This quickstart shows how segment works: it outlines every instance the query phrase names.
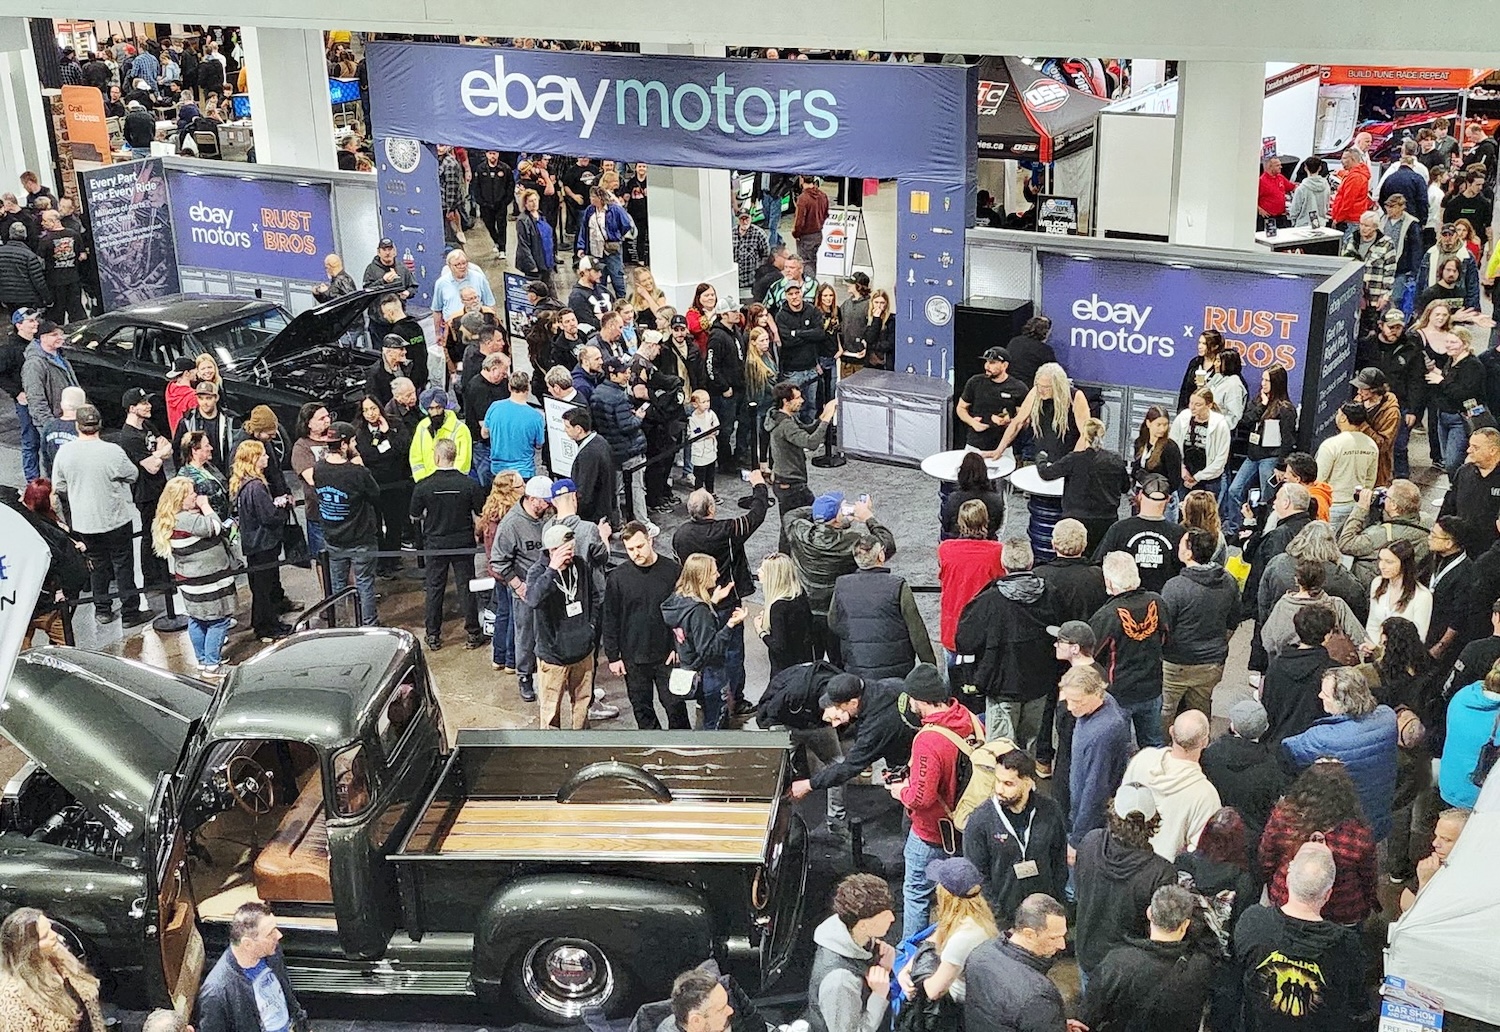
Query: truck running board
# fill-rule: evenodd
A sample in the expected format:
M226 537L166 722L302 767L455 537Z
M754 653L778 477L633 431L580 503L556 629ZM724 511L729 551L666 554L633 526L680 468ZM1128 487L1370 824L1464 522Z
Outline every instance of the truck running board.
M415 995L470 996L474 994L470 979L472 935L429 933L420 944L406 942L399 931L384 959L368 961L287 956L287 970L297 992L319 995L377 995L392 994Z

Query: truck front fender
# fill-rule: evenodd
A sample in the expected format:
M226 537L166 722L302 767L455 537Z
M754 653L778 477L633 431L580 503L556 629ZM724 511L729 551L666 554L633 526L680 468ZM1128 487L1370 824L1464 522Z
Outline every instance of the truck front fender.
M630 972L637 987L663 998L676 974L707 959L714 949L710 916L702 895L690 888L641 878L556 873L523 876L506 883L484 904L476 923L472 977L477 991L498 990L504 986L506 974L535 943L549 938L573 936L589 939L632 966ZM647 964L633 965L637 957L649 960Z

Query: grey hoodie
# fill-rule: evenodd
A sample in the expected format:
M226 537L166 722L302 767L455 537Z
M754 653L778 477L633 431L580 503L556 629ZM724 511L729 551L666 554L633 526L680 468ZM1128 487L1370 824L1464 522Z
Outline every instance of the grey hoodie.
M1315 225L1320 228L1327 225L1330 197L1330 189L1327 179L1320 175L1310 175L1294 190L1288 210L1288 216L1294 227L1307 227Z
M539 520L533 519L525 510L524 502L518 502L502 519L496 532L489 557L490 565L502 582L508 584L517 577L524 582L530 571L542 554L542 535L553 519L550 512Z
M888 1001L886 995L870 992L864 978L843 966L830 967L809 991L809 1007L820 1017L827 1032L875 1032L884 1022ZM826 950L842 958L859 962L858 966L867 967L873 963L873 953L854 942L848 929L837 915L831 915L818 926L814 934L814 944L820 952Z

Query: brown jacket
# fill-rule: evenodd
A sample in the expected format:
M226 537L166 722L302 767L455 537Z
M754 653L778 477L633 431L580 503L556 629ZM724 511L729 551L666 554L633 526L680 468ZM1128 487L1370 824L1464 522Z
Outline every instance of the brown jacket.
M1393 454L1394 442L1399 430L1403 416L1394 394L1387 392L1379 405L1367 411L1367 421L1360 429L1376 443L1378 450L1378 459L1375 487L1389 486L1393 478Z
M8 975L0 984L0 1028L8 1032L76 1032L80 1027L78 1020L70 1015L36 1011L23 995L19 983ZM99 1032L103 1032L105 1025L97 994L84 995L89 1020L80 1026L86 1031L90 1028Z

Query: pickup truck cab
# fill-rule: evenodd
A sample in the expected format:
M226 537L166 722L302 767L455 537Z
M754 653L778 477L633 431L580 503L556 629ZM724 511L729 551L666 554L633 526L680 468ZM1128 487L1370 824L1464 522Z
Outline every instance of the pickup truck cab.
M644 997L663 998L674 974L712 955L753 985L769 988L788 961L799 929L807 860L806 829L785 800L788 741L771 733L464 731L450 748L421 648L408 632L383 628L306 631L272 646L232 672L219 688L120 658L57 646L22 654L0 708L0 728L31 760L6 787L0 806L0 913L25 904L45 909L119 1002L190 1010L204 969L227 944L228 923L239 904L260 899L275 908L291 981L304 997L403 994L480 997L497 1019L571 1023L595 1006L617 1016Z

